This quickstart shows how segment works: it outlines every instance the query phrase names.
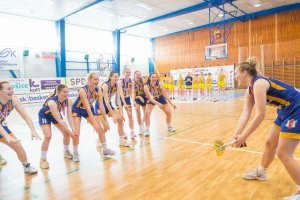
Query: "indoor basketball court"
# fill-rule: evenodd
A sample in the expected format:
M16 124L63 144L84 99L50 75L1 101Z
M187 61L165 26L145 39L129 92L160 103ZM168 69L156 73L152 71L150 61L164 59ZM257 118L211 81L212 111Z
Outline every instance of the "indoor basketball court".
M0 52L0 200L14 199L109 199L148 200L273 199L300 200L299 175L300 152L297 113L300 106L300 69L300 1L260 0L251 1L205 0L170 0L166 1L128 0L98 1L20 0L0 3ZM274 128L274 123L281 128L279 142L275 149L277 156L266 166L261 163L267 149L274 145L268 133ZM248 131L252 133L241 146L237 146L240 137L233 136L241 126L242 115L247 119L247 125L240 129L242 134ZM262 99L273 106L265 106L264 115L256 127ZM277 121L287 107L292 109L285 115L292 116L280 126ZM264 86L261 80L268 81L268 90L263 94L256 92ZM21 150L12 150L21 143L27 155L25 160ZM43 107L51 113L52 121L48 123L49 115L41 114ZM251 62L255 59L255 74L251 76ZM253 110L248 119L244 114L249 106ZM30 138L35 129L41 140ZM284 141L295 147L293 151L289 148L282 146ZM61 86L67 88L64 101L60 101L63 96ZM145 106L139 103L141 94L145 96ZM138 106L141 111L141 125L136 110ZM245 174L254 170L255 174L249 179ZM283 150L289 151L289 161ZM262 177L259 166L265 169ZM45 151L45 141L50 142ZM66 151L72 155L68 160ZM295 161L292 169L290 162ZM101 121L107 115L107 121ZM95 102L100 104L98 110ZM143 87L137 87L140 82ZM132 117L134 126L130 123Z

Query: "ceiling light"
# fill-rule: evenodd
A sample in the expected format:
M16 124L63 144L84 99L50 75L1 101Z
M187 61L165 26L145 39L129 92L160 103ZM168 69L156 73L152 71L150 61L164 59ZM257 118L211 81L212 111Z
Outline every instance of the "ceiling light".
M195 24L192 22L187 23L190 25L191 25Z
M147 10L152 10L152 7L151 7L146 4L142 3L138 2L140 3L136 3L136 5L143 8Z
M259 3L255 4L254 3L254 7L260 7L262 5Z

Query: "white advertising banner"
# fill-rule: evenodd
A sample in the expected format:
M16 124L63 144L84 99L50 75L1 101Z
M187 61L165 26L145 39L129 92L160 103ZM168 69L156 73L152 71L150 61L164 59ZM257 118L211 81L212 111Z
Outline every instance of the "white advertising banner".
M28 103L34 103L43 102L49 97L49 93L41 93L39 94L28 94Z
M73 88L78 88L83 87L86 83L86 77L66 77L65 80L64 84L68 86L68 88L72 89Z
M0 46L0 71L3 70L19 70L20 68L19 57L19 53L20 51L15 47L6 47Z
M21 79L10 79L6 80L9 81L11 83L14 90L14 94L26 94L30 92L29 79L23 78L25 79L19 78Z

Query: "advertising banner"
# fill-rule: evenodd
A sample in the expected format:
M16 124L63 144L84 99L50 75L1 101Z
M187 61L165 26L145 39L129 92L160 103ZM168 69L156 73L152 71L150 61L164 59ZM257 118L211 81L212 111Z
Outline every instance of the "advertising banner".
M14 47L4 47L0 46L0 71L3 70L19 70L20 66L19 61L19 51Z

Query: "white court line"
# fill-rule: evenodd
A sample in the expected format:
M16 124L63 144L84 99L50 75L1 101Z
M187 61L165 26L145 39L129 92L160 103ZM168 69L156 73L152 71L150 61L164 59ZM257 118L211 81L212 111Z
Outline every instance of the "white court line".
M213 145L209 143L201 142L194 141L182 139L173 138L169 137L163 137L163 139L167 139L172 140L184 142L188 143L197 144L204 146L212 147ZM240 148L226 147L226 149L228 149L236 151L251 153L262 155L262 152L252 150L248 150ZM296 160L300 160L300 158L296 157L293 158Z

